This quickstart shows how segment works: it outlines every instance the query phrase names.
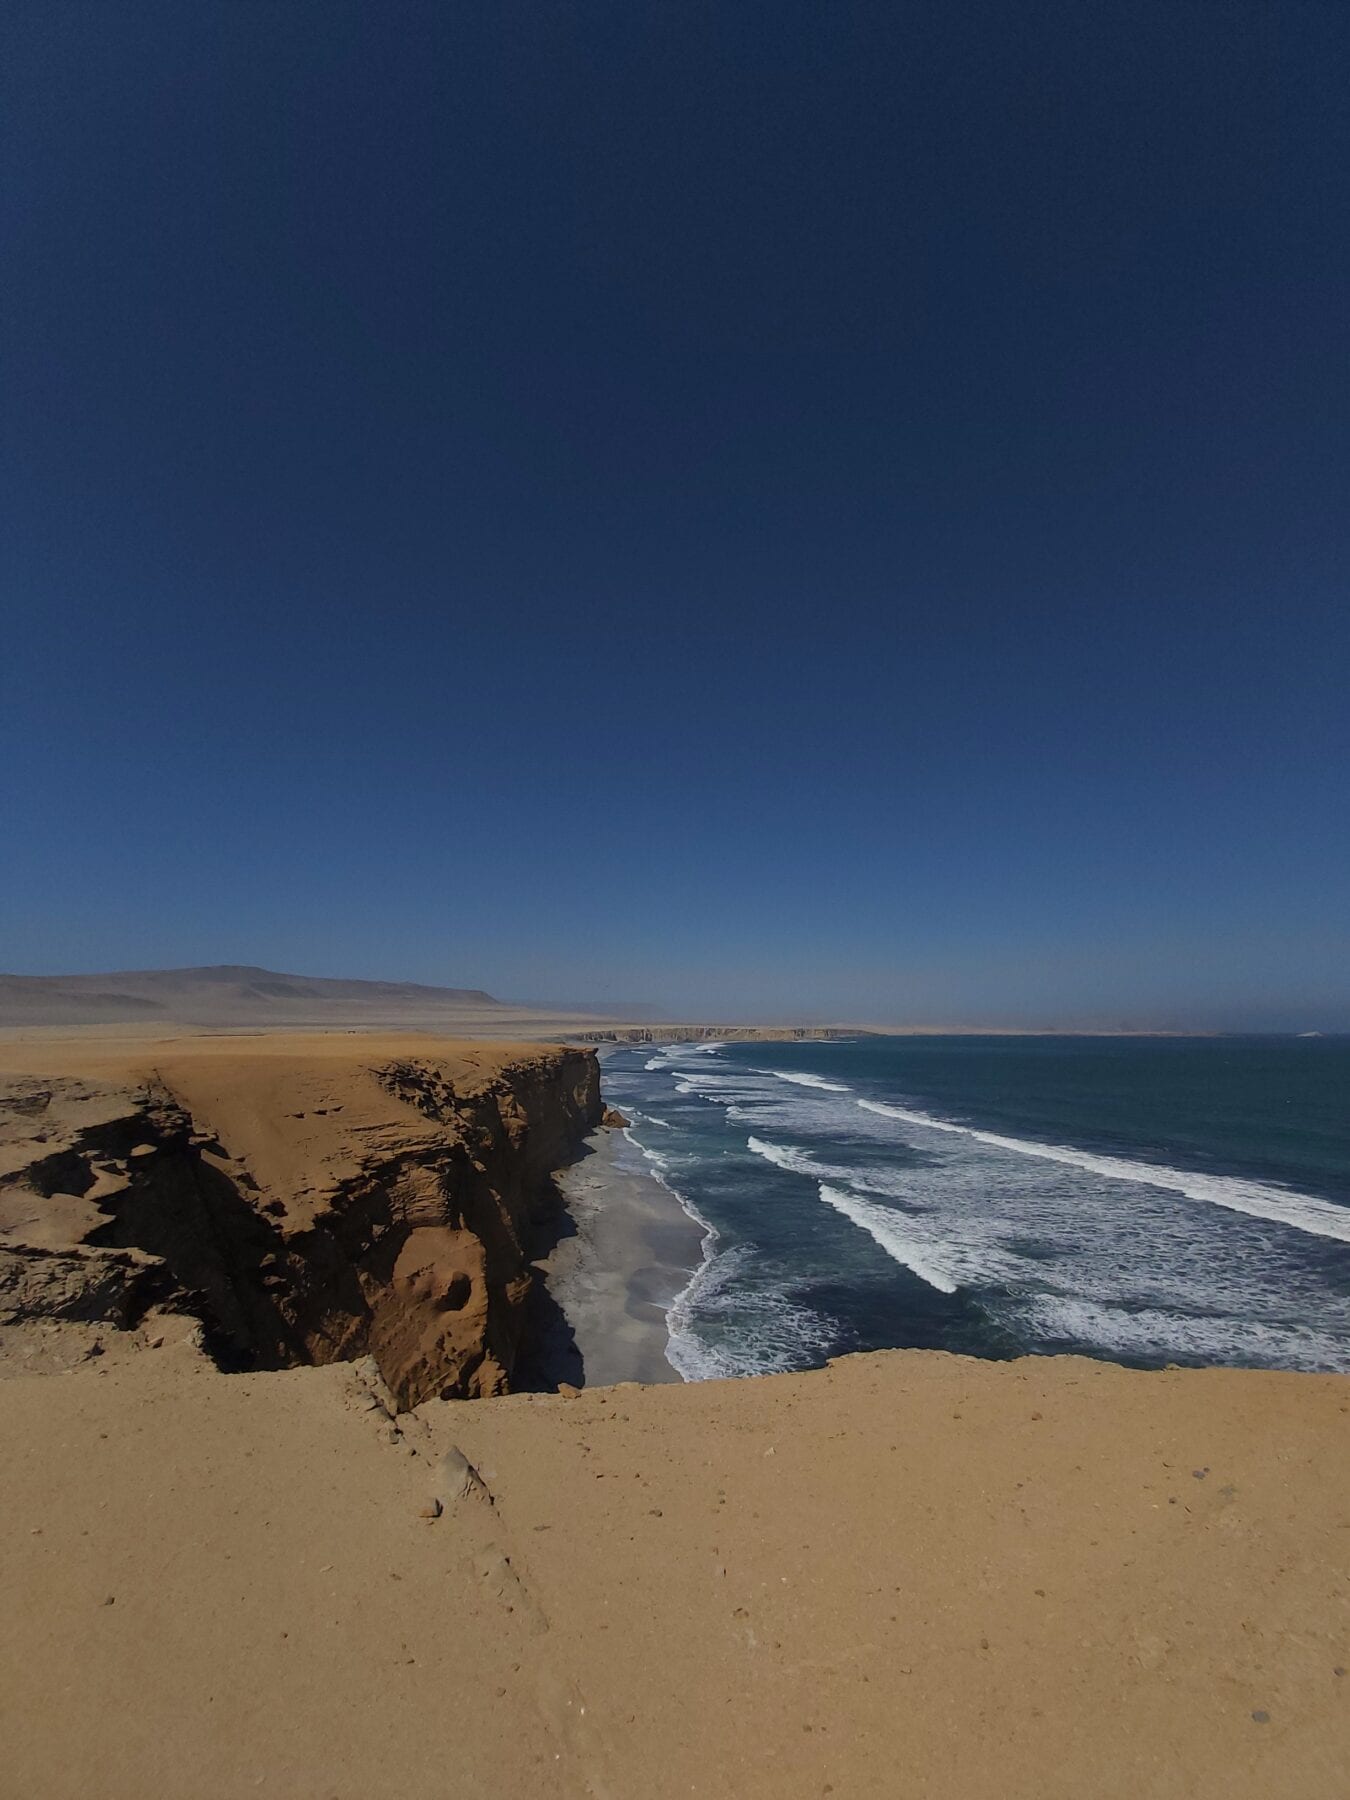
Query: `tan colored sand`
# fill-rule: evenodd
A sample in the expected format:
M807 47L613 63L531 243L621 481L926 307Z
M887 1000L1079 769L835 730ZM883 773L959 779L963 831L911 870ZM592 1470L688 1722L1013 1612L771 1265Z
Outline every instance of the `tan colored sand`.
M1137 1374L1067 1358L998 1365L913 1353L851 1358L812 1376L424 1406L395 1442L349 1367L232 1378L194 1370L171 1349L116 1370L0 1382L0 1593L0 1792L40 1799L281 1794L292 1800L444 1800L448 1796L959 1796L961 1800L1139 1800L1139 1796L1340 1799L1350 1756L1350 1422L1350 1380L1223 1371ZM455 1440L484 1474L496 1504L460 1501L434 1521L419 1518L442 1446Z
M591 1037L613 1025L592 1015L502 1006L490 1010L471 1007L448 1008L433 1019L405 1014L267 1021L248 1018L214 1023L182 1022L164 1018L75 1025L61 1022L8 1024L0 1026L0 1040L13 1044L81 1043L86 1045L144 1043L178 1037L213 1042L255 1041L275 1036L333 1036L356 1040L409 1033L446 1040L534 1042Z
M438 1034L402 1030L381 1032L317 1031L212 1033L104 1031L101 1027L77 1031L49 1032L40 1037L30 1032L0 1032L0 1073L43 1072L78 1075L125 1070L145 1071L163 1062L207 1059L246 1060L251 1066L258 1058L285 1059L300 1056L322 1061L381 1060L418 1053L458 1062L465 1068L493 1069L506 1057L539 1047L534 1039L487 1040L471 1034L458 1039Z
M308 1032L222 1036L94 1037L84 1032L39 1040L15 1034L0 1037L0 1080L15 1075L77 1079L99 1097L154 1082L166 1089L243 1161L263 1188L285 1199L290 1209L352 1171L353 1146L382 1132L408 1137L410 1113L371 1073L382 1064L421 1059L432 1063L465 1092L519 1057L537 1055L539 1044L510 1041L481 1042L410 1033L363 1034Z

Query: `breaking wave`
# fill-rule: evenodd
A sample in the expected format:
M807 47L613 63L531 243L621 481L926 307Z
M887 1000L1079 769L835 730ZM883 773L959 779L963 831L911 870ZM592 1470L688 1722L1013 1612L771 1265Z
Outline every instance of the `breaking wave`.
M1197 1200L1323 1237L1350 1244L1350 1208L1272 1185L1094 1153L1072 1147L1010 1137L947 1121L919 1111L860 1098L855 1104L866 1111L918 1127L958 1135L990 1147L1065 1165L1111 1179L1171 1190Z

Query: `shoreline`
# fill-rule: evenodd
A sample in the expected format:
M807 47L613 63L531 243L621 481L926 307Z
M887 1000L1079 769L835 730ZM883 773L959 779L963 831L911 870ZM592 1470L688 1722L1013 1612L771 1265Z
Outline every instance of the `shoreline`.
M683 1378L667 1358L670 1310L702 1266L705 1231L652 1172L643 1151L622 1128L602 1128L586 1140L581 1155L554 1177L564 1206L558 1237L532 1264L543 1291L535 1323L540 1342L531 1373L542 1386L605 1387L628 1381L646 1384L680 1382Z

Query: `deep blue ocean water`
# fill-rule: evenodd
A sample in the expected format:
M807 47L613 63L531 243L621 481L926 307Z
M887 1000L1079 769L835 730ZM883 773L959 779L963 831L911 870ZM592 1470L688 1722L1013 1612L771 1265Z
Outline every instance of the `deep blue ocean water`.
M1350 1370L1350 1039L903 1038L867 1037L836 1043L691 1045L625 1048L605 1059L605 1094L632 1118L631 1136L706 1233L703 1264L671 1311L671 1361L687 1379L808 1367L848 1350L919 1346L993 1356L1076 1351L1134 1364L1204 1363Z

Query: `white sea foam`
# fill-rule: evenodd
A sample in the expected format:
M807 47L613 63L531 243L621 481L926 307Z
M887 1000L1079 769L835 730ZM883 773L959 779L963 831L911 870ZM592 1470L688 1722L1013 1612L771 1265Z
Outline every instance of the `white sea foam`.
M708 1224L702 1246L702 1262L685 1287L675 1298L666 1314L667 1334L666 1360L686 1382L715 1378L724 1372L706 1350L693 1326L694 1313L702 1297L713 1294L718 1277L715 1273L717 1232ZM691 1217L697 1217L696 1211L687 1203L683 1203Z
M645 1160L651 1164L659 1180L662 1172L670 1166L666 1156L644 1144L637 1138L630 1123L622 1132L623 1137L641 1153Z
M723 1047L720 1041L698 1042L691 1041L665 1046L657 1050L644 1064L644 1069L649 1072L671 1068L692 1058L714 1054Z
M667 1337L666 1359L684 1381L708 1378L707 1372L701 1372L699 1342L690 1325L691 1308L698 1303L699 1294L711 1281L719 1234L711 1223L688 1198L668 1179L669 1159L640 1141L629 1125L622 1135L640 1151L651 1167L654 1179L670 1193L685 1213L704 1233L701 1245L701 1264L666 1311Z
M705 1243L705 1262L667 1314L669 1338L667 1359L685 1381L733 1378L801 1368L827 1355L839 1338L835 1322L793 1300L787 1288L756 1270L753 1286L742 1279L753 1266L757 1251L753 1244L742 1244L717 1253L715 1231Z
M777 1070L754 1070L753 1073L772 1076L778 1080L799 1086L836 1093L846 1093L851 1091L846 1085L830 1081L816 1075L805 1072L788 1072Z
M746 1141L751 1152L787 1171L817 1178L835 1171L825 1169L809 1152L763 1140L751 1135Z
M1043 1342L1089 1343L1101 1350L1150 1359L1165 1355L1215 1363L1247 1363L1260 1366L1336 1372L1350 1368L1350 1346L1344 1339L1307 1325L1216 1314L1190 1314L1147 1307L1124 1307L1068 1295L1038 1294L1022 1298L1008 1309L1009 1320Z
M965 1289L1011 1345L1080 1345L1108 1355L1326 1369L1350 1368L1350 1302L1341 1282L1350 1235L1350 1210L1288 1188L982 1131L905 1105L858 1099L848 1087L680 1050L639 1083L709 1101L717 1112L700 1127L695 1109L672 1114L661 1142L683 1152L650 1167L704 1230L703 1263L671 1310L669 1361L686 1380L803 1366L840 1345L840 1326L800 1305L796 1280L820 1273L822 1246L856 1227L852 1250L839 1238L843 1270L878 1252L945 1295ZM774 1195L773 1222L754 1227L755 1188L707 1135L718 1117L738 1125L749 1154L802 1179ZM679 1192L685 1172L715 1216L762 1234L763 1249L727 1246ZM803 1241L804 1207L818 1220ZM799 1260L806 1241L813 1243L810 1263Z
M756 1253L753 1245L745 1244L723 1251L717 1229L669 1177L670 1159L637 1139L629 1127L623 1135L641 1151L655 1176L702 1231L701 1264L667 1310L667 1360L684 1381L737 1377L801 1367L823 1355L837 1338L837 1327L811 1310L793 1302L784 1288L769 1281L732 1291L737 1276Z
M862 1099L855 1103L864 1110L917 1127L961 1136L987 1146L1072 1167L1110 1179L1179 1192L1187 1197L1326 1238L1350 1243L1350 1209L1293 1190L1231 1177L1212 1175L1084 1151L1077 1148L1012 1138L943 1120L919 1111Z
M857 1195L822 1182L819 1186L820 1199L864 1230L895 1260L908 1268L931 1286L945 1293L954 1293L961 1284L959 1273L950 1260L949 1247L935 1244L904 1215Z
M775 1091L752 1074L731 1074L714 1069L677 1072L676 1091L682 1095L694 1094L701 1098L724 1104L730 1101L772 1099Z
M916 1183L912 1172L887 1170L875 1167L853 1168L825 1162L812 1152L793 1146L776 1143L751 1134L747 1139L747 1146L751 1152L783 1170L819 1181L842 1183L855 1190L885 1195L911 1207L923 1208L915 1197ZM729 1117L738 1111L733 1106L728 1112Z

